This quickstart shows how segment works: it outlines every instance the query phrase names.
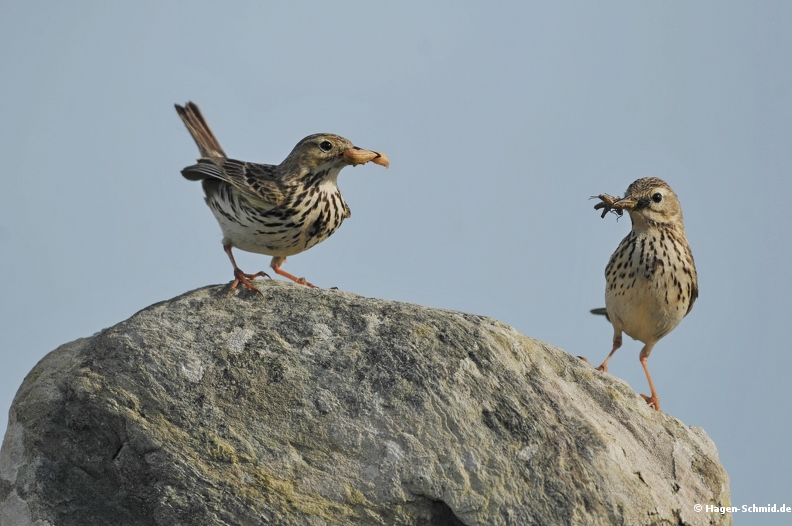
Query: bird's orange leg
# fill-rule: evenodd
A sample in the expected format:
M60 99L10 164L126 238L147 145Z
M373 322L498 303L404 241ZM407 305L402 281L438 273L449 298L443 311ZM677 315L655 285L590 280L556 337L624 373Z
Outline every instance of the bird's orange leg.
M619 338L615 338L613 343L613 347L610 353L605 360L601 365L597 367L597 370L604 372L608 372L607 364L613 355L622 345L622 340L620 336Z
M270 265L274 272L291 280L296 283L308 286L311 288L318 288L304 278L299 278L281 269L281 267L286 260L285 257L277 256L273 257Z
M276 273L289 279L299 284L305 285L311 288L319 288L309 282L304 278L299 278L287 272L280 269L280 267L273 267L273 269Z
M649 385L651 393L651 396L647 396L643 394L640 395L647 403L650 407L652 407L658 411L660 411L660 407L659 398L654 387L648 368L647 363L648 356L641 356L640 361L644 369Z
M269 277L269 275L262 271L254 274L246 274L238 267L232 253L232 245L224 245L224 249L233 265L234 269L234 275L235 279L230 287L229 292L233 291L240 283L246 288L255 292L263 296L263 294L248 280L253 280L258 277Z
M270 263L270 268L275 271L276 274L279 274L285 278L288 278L294 282L302 285L306 285L314 289L318 287L312 283L310 283L304 278L299 278L290 274L284 270L281 270L281 266L286 262L286 258L282 256L275 256Z

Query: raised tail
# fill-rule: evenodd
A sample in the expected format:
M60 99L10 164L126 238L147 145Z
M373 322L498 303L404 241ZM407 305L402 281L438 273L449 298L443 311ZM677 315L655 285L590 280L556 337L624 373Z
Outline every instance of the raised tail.
M183 107L177 104L175 106L177 112L195 141L200 151L201 157L206 158L225 158L227 157L203 116L198 106L191 102L189 102Z

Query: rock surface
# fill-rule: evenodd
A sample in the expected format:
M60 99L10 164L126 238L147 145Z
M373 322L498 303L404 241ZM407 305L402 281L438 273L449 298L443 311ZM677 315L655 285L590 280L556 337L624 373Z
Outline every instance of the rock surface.
M694 511L694 503L729 506L728 478L705 431L650 409L623 381L596 371L579 359L484 317L268 281L259 284L265 298L243 291L226 295L226 286L207 287L150 307L112 328L62 346L49 354L30 372L16 395L0 456L0 525L335 525L730 524L730 516Z

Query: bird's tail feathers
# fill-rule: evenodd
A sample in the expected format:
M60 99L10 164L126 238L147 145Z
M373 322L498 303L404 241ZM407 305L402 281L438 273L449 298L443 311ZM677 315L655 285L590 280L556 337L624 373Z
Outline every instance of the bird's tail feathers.
M604 308L599 308L591 309L590 312L595 315L601 315L605 316L608 321L611 321L606 308L602 307Z
M207 158L225 158L226 155L202 114L198 106L192 102L188 102L184 107L177 104L175 106L177 112L195 141L200 151L201 156Z

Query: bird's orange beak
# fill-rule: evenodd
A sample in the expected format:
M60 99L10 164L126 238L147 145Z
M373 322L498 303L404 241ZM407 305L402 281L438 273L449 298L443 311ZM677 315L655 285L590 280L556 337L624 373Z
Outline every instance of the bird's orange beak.
M342 156L346 162L354 166L360 164L364 164L370 161L376 164L389 168L389 161L386 154L354 147L343 152Z

